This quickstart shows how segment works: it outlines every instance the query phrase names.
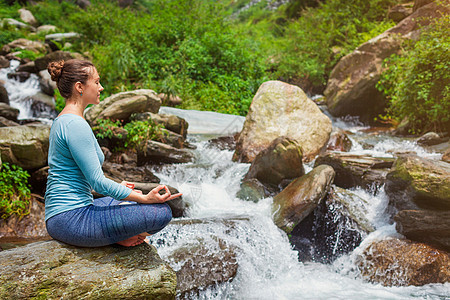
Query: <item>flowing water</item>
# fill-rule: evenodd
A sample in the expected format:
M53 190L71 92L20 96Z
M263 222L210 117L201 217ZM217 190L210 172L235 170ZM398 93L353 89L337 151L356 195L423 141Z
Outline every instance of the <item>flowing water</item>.
M359 189L352 191L365 200L364 207L368 219L375 231L364 237L360 246L349 253L341 256L329 265L315 262L299 262L297 252L293 250L286 234L277 228L272 221L271 210L272 198L262 199L257 203L240 200L236 196L241 180L249 168L249 164L232 162L232 151L219 149L208 142L210 138L239 131L244 121L242 117L225 115L208 112L186 111L169 108L162 108L162 112L182 115L190 124L189 141L198 147L195 151L197 159L192 163L166 166L154 170L156 175L161 178L161 182L178 188L183 194L184 199L191 204L185 219L199 219L204 221L185 226L173 221L161 232L151 237L151 242L156 246L161 257L169 262L174 269L178 270L181 266L169 258L174 250L201 240L208 245L209 254L214 255L218 250L218 239L224 241L227 246L235 248L238 267L237 275L233 280L188 296L197 299L450 299L450 283L442 284L431 284L419 287L385 287L379 284L372 284L364 281L358 274L354 258L372 241L393 236L399 236L385 211L388 200L382 189L375 194ZM348 131L353 144L351 151L356 154L366 154L386 157L399 150L416 152L421 156L439 160L442 155L428 152L411 140L396 138L386 135L365 133L366 128L354 120L333 119L334 125ZM39 88L37 78L33 76L23 84L7 78L7 73L13 71L17 66L13 64L11 68L0 70L0 79L5 81L12 106L21 109L19 118L28 119L33 113L27 106L26 98L37 92ZM312 169L312 163L305 166L307 172Z

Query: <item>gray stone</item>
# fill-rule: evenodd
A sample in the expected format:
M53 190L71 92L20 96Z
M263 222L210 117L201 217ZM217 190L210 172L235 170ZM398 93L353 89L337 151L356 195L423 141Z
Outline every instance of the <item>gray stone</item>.
M0 252L0 299L23 299L36 297L45 298L98 299L174 299L176 291L176 275L172 268L159 257L155 248L145 243L134 247L109 246L96 248L82 248L70 246L56 241L47 241L34 243L21 247Z
M413 13L413 6L410 2L405 4L399 4L389 9L388 14L388 18L392 20L397 23L401 21Z
M40 33L46 33L53 32L57 30L57 27L53 25L44 25L37 27L37 31L38 35Z
M417 139L417 144L424 146L430 146L439 144L444 142L448 140L450 138L446 137L442 137L438 134L434 132L428 132Z
M53 96L56 89L57 89L57 85L55 81L51 80L51 77L47 69L46 69L39 72L39 82L41 90L46 94L50 96Z
M127 120L128 120L132 113L144 112L150 109L153 104L149 98L143 95L134 96L116 101L107 107L98 115L96 119Z
M150 120L157 124L163 125L167 129L181 135L184 139L186 138L189 124L182 118L174 115L166 114L159 114L148 112L143 113L137 113L132 116L130 120L134 120L143 121Z
M45 53L46 51L45 45L41 42L37 41L32 41L24 38L20 38L20 39L15 40L2 47L2 52L5 53L9 53L13 50L18 48L19 49L31 51L35 53Z
M9 105L9 96L7 91L3 84L0 83L0 103L3 103Z
M61 42L67 40L75 40L80 38L81 36L79 33L71 32L67 33L55 33L46 35L45 38L46 41L54 41Z
M22 64L17 68L17 72L23 72L32 73L36 73L36 69L34 60L29 62L24 64Z
M0 151L2 160L19 166L25 169L34 169L44 167L47 163L50 127L45 125L22 125L24 126L6 127L0 128Z
M272 141L281 136L285 136L297 142L302 147L304 159L308 160L313 158L327 142L332 128L330 119L324 114L320 110L314 102L308 98L304 92L298 87L279 81L269 81L262 84L254 97L238 140L233 158L233 160L241 162L252 162L258 153L267 148Z
M165 163L185 163L193 161L194 157L193 153L191 151L183 149L178 149L168 145L158 142L151 140L147 140L142 146L138 147L137 156L137 161L138 167L148 163L152 164Z
M5 56L0 55L0 68L8 68L10 65L10 61L4 57Z
M0 116L5 117L5 118L13 121L17 121L17 118L19 114L19 110L8 105L8 104L0 102Z
M48 65L50 62L63 60L67 60L75 58L79 58L80 57L76 54L68 52L60 51L56 51L48 54L42 57L40 57L35 60L35 64L37 71L47 70Z
M37 30L34 27L24 23L11 18L6 18L1 21L2 26L3 28L6 24L10 26L13 26L20 29L25 29L33 32Z
M16 126L20 126L19 124L15 122L5 118L5 117L0 116L0 127L5 127Z
M32 26L36 27L38 24L37 20L36 19L30 11L24 8L23 8L19 9L19 11L21 20L31 25Z
M350 151L351 147L352 147L352 143L348 136L347 135L343 130L339 128L333 127L329 140L326 147L326 150L331 151L337 151L346 152Z
M293 181L280 193L274 197L272 209L274 222L278 227L288 233L290 233L294 228L296 226L316 208L328 193L335 174L334 170L329 166L322 165L315 168L307 174Z

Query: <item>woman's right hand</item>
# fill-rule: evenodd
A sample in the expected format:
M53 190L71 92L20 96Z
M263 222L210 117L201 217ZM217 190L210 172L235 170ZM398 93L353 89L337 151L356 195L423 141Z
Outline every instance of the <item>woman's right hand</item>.
M172 194L174 195L171 194L169 188L164 185L160 185L150 191L145 197L146 197L147 201L151 201L148 203L163 203L170 200L174 199L182 195L182 193ZM160 193L161 190L165 190L163 194Z

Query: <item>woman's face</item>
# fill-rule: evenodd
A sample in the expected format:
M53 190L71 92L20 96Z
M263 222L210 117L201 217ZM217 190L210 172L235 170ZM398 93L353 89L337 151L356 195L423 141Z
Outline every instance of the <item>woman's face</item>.
M96 69L94 68L93 67L93 72L84 86L83 92L82 93L82 97L86 102L86 104L98 104L100 101L100 94L104 89L100 83L100 78L98 73Z

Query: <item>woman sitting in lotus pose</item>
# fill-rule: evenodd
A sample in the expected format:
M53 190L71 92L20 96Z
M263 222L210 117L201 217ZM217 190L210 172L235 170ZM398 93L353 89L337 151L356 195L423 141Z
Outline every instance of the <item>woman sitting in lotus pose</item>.
M100 93L103 89L98 73L93 64L87 61L72 60L49 63L48 70L53 80L57 82L58 89L66 101L65 107L54 121L50 131L48 160L49 172L45 197L45 217L48 233L55 239L75 246L94 247L117 243L124 246L134 246L142 243L147 235L158 232L170 222L172 215L170 207L164 202L179 197L181 193L172 195L166 186L160 185L145 195L141 192L133 189L134 185L124 181L120 184L105 177L101 168L104 156L96 139L89 125L83 117L83 113L88 104L99 104ZM91 189L108 197L93 199ZM131 204L122 200L136 202ZM159 194L162 189L165 193Z

